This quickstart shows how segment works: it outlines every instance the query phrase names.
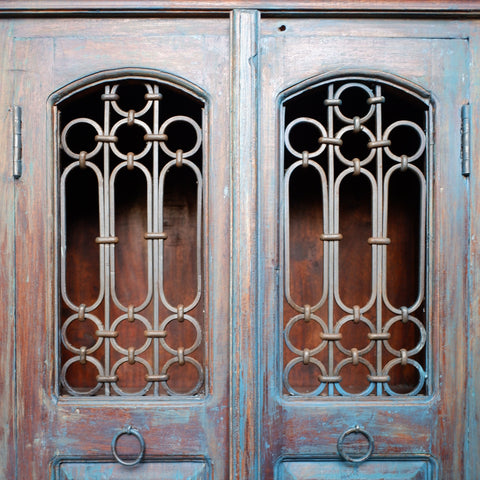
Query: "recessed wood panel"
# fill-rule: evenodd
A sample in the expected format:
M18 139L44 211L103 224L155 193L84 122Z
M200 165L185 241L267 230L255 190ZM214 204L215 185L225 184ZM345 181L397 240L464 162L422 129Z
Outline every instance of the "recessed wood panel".
M116 463L87 461L69 462L61 463L56 469L55 480L130 480L134 477L144 480L206 480L208 477L208 467L206 463L199 461L175 461L148 461L132 467L126 467Z
M397 459L374 459L362 464L355 464L332 460L317 461L313 460L284 461L279 464L276 479L281 480L362 480L437 480L437 470L435 461L427 458L423 459L399 458Z

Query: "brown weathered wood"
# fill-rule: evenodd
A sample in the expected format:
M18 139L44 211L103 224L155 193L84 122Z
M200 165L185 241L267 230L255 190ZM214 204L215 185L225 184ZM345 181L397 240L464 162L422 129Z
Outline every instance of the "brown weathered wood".
M86 459L111 458L110 447L113 436L128 424L134 425L145 437L147 457L174 456L179 461L191 457L209 459L208 471L214 471L215 478L228 478L228 460L221 447L228 444L228 368L228 331L225 327L228 316L228 243L223 240L228 237L228 169L217 169L218 159L226 156L228 137L223 126L228 125L228 111L224 107L224 98L228 98L228 19L195 22L182 20L168 33L170 22L147 20L140 20L123 25L113 25L109 33L88 26L90 38L75 35L76 25L89 22L70 20L57 26L53 20L38 23L29 21L18 25L26 34L15 31L15 58L7 58L18 70L15 99L24 107L24 142L25 172L19 185L17 208L18 224L17 235L22 239L17 252L18 280L18 346L18 412L19 455L36 461L24 461L19 466L18 478L44 479L49 472L49 461L73 456ZM203 251L205 274L205 361L208 373L207 396L192 400L145 401L137 402L100 399L93 401L69 398L55 398L54 357L56 310L55 256L57 252L55 231L54 200L53 140L47 113L48 97L59 88L86 75L106 69L122 68L128 65L161 70L183 77L198 85L209 95L204 169L206 188L205 242ZM129 235L141 217L127 211L123 212L122 234ZM52 37L41 37L43 31L57 31L54 50ZM150 28L152 35L146 34L141 42L130 40ZM186 236L192 231L187 218L182 228ZM206 74L213 65L219 76ZM175 258L168 254L166 262L175 263ZM183 281L183 287L191 288L190 281ZM168 267L171 276L173 267Z
M463 454L466 420L465 416L467 385L467 324L468 320L467 295L457 292L467 292L468 269L462 267L468 264L468 197L464 178L450 174L458 163L446 163L440 166L436 175L437 189L434 189L434 204L441 205L436 222L438 240L435 243L433 256L434 266L433 277L436 281L438 299L434 297L433 310L433 322L440 326L433 330L435 342L439 362L443 367L437 385L441 401L438 406L436 424L434 449L442 460L443 474L446 478L465 475L462 471L464 459ZM451 73L447 75L443 101L439 100L438 111L442 110L451 118L450 124L455 132L461 128L459 109L468 95L469 75L461 76ZM444 72L459 72L465 69L466 58L462 58L461 52L467 52L467 43L465 39L459 47L459 55L450 59L442 57L442 61L437 63L432 73L441 77ZM451 136L450 129L443 134L449 140L449 145L443 146L439 149L439 154L452 156L461 149L459 138ZM456 418L455 422L445 422L444 418ZM454 218L449 218L448 212L455 212ZM440 88L436 82L432 88ZM452 78L459 78L456 82Z
M15 211L14 207L15 199L15 181L12 175L12 143L11 139L12 127L11 67L9 55L11 51L11 45L8 39L9 26L3 23L0 27L0 47L5 54L0 63L0 82L4 87L0 89L0 108L2 112L2 134L0 138L0 147L2 154L0 161L0 199L2 207L0 217L0 349L3 353L0 368L0 450L4 453L0 462L0 478L15 478L16 464L16 430L15 351L16 340L15 333Z
M175 480L181 475L192 480L205 480L208 476L208 467L205 461L199 459L196 461L186 461L174 463L165 461L161 462L153 462L135 467L135 475L143 480L154 480L158 479L159 471L161 471L162 478L166 480ZM55 471L59 476L59 480L67 480L71 478L98 478L107 477L112 474L119 480L130 480L132 473L131 469L123 467L119 464L106 461L100 461L83 464L76 462L66 462L55 467Z
M120 13L142 11L153 13L188 10L193 11L222 11L234 9L256 9L264 11L285 11L293 10L298 12L307 11L360 13L365 12L394 12L404 15L410 13L420 13L431 15L440 13L452 15L465 14L473 14L478 15L480 11L480 2L476 0L451 1L447 0L437 0L433 1L425 0L350 0L346 1L332 0L298 0L293 3L285 0L272 0L268 1L250 0L226 0L222 1L204 0L196 0L192 1L184 0L105 0L101 1L91 0L76 0L72 2L65 0L1 0L0 5L0 10L7 14L37 14L48 13L67 14L71 12L89 12L96 15L103 11L107 13Z
M21 102L25 113L22 124L23 132L30 132L30 141L36 146L35 152L24 143L23 156L28 166L17 184L16 221L16 233L18 241L16 246L17 270L17 379L18 411L17 434L21 436L17 450L19 458L29 458L36 456L37 468L30 462L19 462L17 478L24 476L36 478L39 472L48 470L48 459L37 454L37 449L47 451L46 437L51 431L51 415L48 409L40 407L49 396L53 370L47 367L52 362L53 346L50 340L54 325L47 319L52 318L53 310L46 287L53 284L51 251L47 246L47 240L53 226L46 216L52 205L53 197L45 195L51 179L44 175L47 146L44 140L46 132L45 122L40 120L46 117L44 107L33 101L27 110L24 101L17 96L19 91L30 90L32 84L36 84L35 93L42 95L47 93L46 84L51 82L53 66L52 50L53 44L52 39L43 39L34 45L28 42L16 45L16 56L11 60L16 70L24 73L16 78L15 102ZM29 323L37 328L22 328L26 318L30 319ZM35 72L43 71L40 79ZM44 431L37 431L42 423Z
M89 467L98 478L112 470L116 478L131 478L130 471L112 463L110 440L128 423L143 433L147 448L146 463L136 471L150 478L179 474L215 480L337 478L353 468L339 460L336 443L343 431L360 423L375 439L374 459L355 470L362 479L382 471L387 479L426 478L474 480L480 468L478 435L480 382L478 373L480 296L478 199L479 103L480 1L373 0L343 1L162 0L0 0L0 107L2 114L0 178L0 305L0 404L0 478L23 480L83 476ZM208 373L204 397L191 400L74 399L56 396L55 359L57 310L66 309L57 296L57 247L55 171L48 96L87 75L122 68L159 70L192 82L208 94L205 158L204 300L195 313L203 319L206 342L201 355ZM285 396L281 378L283 358L290 359L283 346L282 326L291 313L283 301L281 180L278 95L291 86L326 72L348 70L392 73L432 91L434 103L433 167L429 281L432 396L412 398L295 399ZM314 296L322 287L321 252L310 239L321 223L318 206L306 190L298 190L292 216L294 291ZM124 205L119 211L118 271L126 277L118 282L119 296L141 298L145 291L144 244L135 244L136 232L145 230L145 204L141 195L132 203L126 184ZM180 289L193 293L194 258L182 239L194 235L194 199L177 195L184 184L179 180L168 202L168 221L182 232L166 255L166 269L173 278L168 295L174 299ZM342 205L344 239L340 261L356 274L342 278L342 296L366 296L368 291L369 247L350 256L357 236L369 237L368 207L352 212ZM96 216L85 210L69 228L71 260L67 279L75 299L88 282L92 298L97 288L95 274L84 278L85 265L95 273L97 257L88 240L96 237ZM416 240L410 221L417 206L413 203L410 210L395 209L390 234L399 239L389 252L400 299L414 295L414 264L401 261ZM11 116L6 112L13 103L23 107L24 175L18 180L11 179ZM472 174L468 180L460 174L460 108L467 101L472 105ZM128 337L139 342L143 333L131 326ZM361 384L352 372L349 382L355 388ZM307 385L311 378L298 376L298 385ZM313 340L300 330L297 339ZM180 389L189 382L188 374L179 383ZM80 384L92 383L79 375Z
M469 234L470 246L469 273L469 318L467 342L468 361L467 406L465 440L465 474L467 478L474 478L480 470L480 440L478 435L480 419L480 375L478 369L478 358L480 358L480 345L478 341L480 337L480 323L479 319L480 313L480 223L476 212L480 212L480 178L478 156L478 152L480 148L480 136L479 125L476 119L480 110L480 84L478 76L479 68L480 34L479 25L475 23L470 39L472 50L472 69L470 83L470 102L472 110L471 133L471 142L472 154L471 161L472 173L469 180L470 186L470 230Z
M260 186L262 192L261 223L268 226L278 225L279 211L279 187L274 178L279 178L278 147L274 140L278 129L278 95L282 90L316 74L348 68L394 73L417 83L433 93L435 100L435 136L433 220L433 250L431 254L432 336L432 350L434 397L405 401L393 399L372 405L368 399L356 399L354 403L332 399L287 400L277 393L281 387L274 359L278 357L280 345L269 340L279 335L276 301L279 293L275 286L281 251L277 247L278 230L271 228L264 233L259 254L266 273L261 287L265 288L262 317L265 334L262 347L266 371L263 439L268 446L263 453L264 472L268 476L273 475L273 465L280 455L319 458L324 455L336 455L336 442L342 432L359 423L375 437L375 452L382 456L411 452L430 453L441 462L442 478L463 476L463 455L459 452L464 441L464 401L466 390L466 304L465 300L467 239L466 191L463 178L459 172L455 173L460 145L460 109L468 90L461 72L466 71L467 43L443 24L444 40L416 40L410 37L414 29L416 38L423 36L421 25L409 21L409 28L395 29L394 38L390 38L390 22L349 21L289 20L282 23L275 19L268 19L262 24L261 57L263 87L261 112L271 112L262 123L261 137L263 141ZM446 56L449 51L456 51L456 55ZM446 418L456 418L456 422L448 422ZM369 30L375 24L376 33ZM283 273L280 267L280 285Z
M240 11L234 12L231 18L231 92L232 98L231 135L232 220L231 229L234 234L232 239L231 288L232 333L231 338L231 407L232 411L231 424L230 478L236 480L259 477L259 469L257 452L259 439L258 409L260 404L257 395L257 360L258 324L254 321L257 308L257 271L256 267L257 247L255 240L257 231L256 218L257 198L256 181L258 154L257 145L257 119L258 89L257 38L259 15L256 11Z

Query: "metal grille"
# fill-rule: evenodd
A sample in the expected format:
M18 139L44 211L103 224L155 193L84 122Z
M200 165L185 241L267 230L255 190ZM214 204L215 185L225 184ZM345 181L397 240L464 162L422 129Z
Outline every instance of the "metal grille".
M297 93L284 101L284 267L284 362L283 381L286 394L307 396L360 395L415 395L428 393L426 344L427 340L425 291L427 184L429 109L428 101L402 88L363 78L350 78L326 83Z
M158 82L131 79L107 83L81 91L57 106L57 116L59 125L60 261L60 392L66 396L195 395L203 393L204 375L203 355L202 240L202 134L203 103L180 88ZM171 253L182 244L181 253Z

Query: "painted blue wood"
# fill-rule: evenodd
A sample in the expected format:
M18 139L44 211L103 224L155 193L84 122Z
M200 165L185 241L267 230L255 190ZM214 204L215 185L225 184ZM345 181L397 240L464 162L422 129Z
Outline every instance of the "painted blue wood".
M39 334L33 337L40 347L27 353L40 360L28 374L23 361L19 361L20 439L20 457L35 458L35 468L18 478L45 478L43 467L54 451L78 452L85 448L83 436L74 437L77 431L112 432L129 420L159 432L169 453L186 448L179 433L188 427L198 451L209 443L214 460L228 462L226 435L218 438L218 430L202 428L215 422L228 427L228 406L232 415L231 478L274 478L263 472L282 454L334 454L337 435L361 420L366 429L375 427L375 444L407 455L432 448L443 464L443 478L476 479L480 466L478 427L480 380L476 367L479 352L480 325L478 321L480 274L474 256L471 262L471 327L467 338L463 326L466 315L464 303L464 244L457 241L465 233L464 178L457 176L459 107L468 95L457 79L467 68L464 46L471 42L472 71L478 72L480 45L478 26L470 27L464 22L375 21L355 19L353 24L342 24L337 18L319 23L325 38L312 38L312 29L283 18L267 18L266 38L260 46L260 62L266 65L280 63L281 71L255 73L256 49L240 41L242 32L252 40L258 27L258 12L237 12L232 26L239 36L232 38L233 96L232 149L233 221L235 256L231 262L232 301L232 400L224 402L229 379L223 347L230 332L225 327L229 313L222 298L223 288L209 299L214 318L211 327L214 390L204 411L203 404L181 404L170 410L148 406L130 411L121 403L110 422L98 416L98 410L64 404L58 405L59 420L52 420L46 404L50 400L35 387L30 397L31 378L37 378L47 393L50 381L45 373L43 347L48 343L48 308L43 305L43 286L30 297ZM278 190L275 95L284 88L312 75L349 66L375 68L411 78L439 95L437 128L435 204L441 206L434 220L437 226L433 254L440 263L435 272L434 289L445 308L436 308L435 347L434 396L395 404L391 402L371 402L309 402L284 399L280 393L280 337L278 325L279 257L276 223ZM83 39L92 34L92 21L67 24L56 19L36 26L22 20L16 28L26 24L15 42L16 87L26 102L35 106L30 122L45 118L44 104L29 101L44 97L54 88L78 76L88 61L88 71L131 64L158 67L159 55L165 55L166 43L153 56L148 49L138 49L134 57L128 57L132 43L125 40L122 49L105 49L84 58ZM334 460L292 460L279 463L275 472L279 479L434 479L440 476L436 465L425 459L381 460L377 457L357 468ZM151 462L130 470L113 463L91 462L66 462L55 467L55 480L90 478L94 480L209 478L208 467L198 462ZM37 214L46 200L29 185L38 185L44 194L44 130L41 121L30 136L31 151L28 180L16 186L21 201L16 213L25 221L26 212ZM13 332L13 239L12 230L13 212L2 216L1 225L6 225L1 263L4 287L1 293L7 328L0 340L5 358L12 358ZM31 285L44 285L38 273L52 257L45 255L45 231L40 228L34 249L19 245L18 259L29 256L33 268L21 267L18 279L25 292L32 292ZM110 26L102 25L102 32L117 31L114 46L138 31L165 32L166 26L144 22L135 30L117 19ZM211 238L224 239L228 219L218 195L210 200ZM221 241L209 243L209 268L215 272L210 285L223 285L227 276L219 263L228 256L228 248L214 249ZM257 158L255 113L258 78L271 89L262 89L261 102L262 155ZM224 172L228 170L227 163L210 167L210 183L228 199L229 191ZM55 85L48 84L49 56L53 44L46 34L60 31L56 44ZM0 392L8 426L13 429L14 390ZM208 87L218 86L209 79L229 76L220 59L200 80ZM212 127L212 159L229 158L228 149ZM473 165L472 212L480 211L478 161ZM12 212L12 187L5 174L1 181L4 211ZM194 63L182 64L182 48L175 49L176 62L167 64L187 77ZM477 76L471 81L473 118L478 118L480 83ZM225 96L214 100L213 110L219 125L228 123L222 107ZM479 221L474 221L471 233L473 254L478 251ZM473 153L480 147L479 122L472 122ZM262 449L258 447L257 413L263 408ZM6 47L2 73L5 80L11 58ZM95 454L104 455L109 443L96 443ZM3 364L6 379L14 370L11 361ZM464 432L462 413L467 402L468 427ZM31 425L41 425L36 436L24 432ZM257 365L257 345L264 355L260 369ZM289 41L293 46L288 56L280 53ZM0 0L4 14L14 3ZM73 41L65 33L67 28L80 37ZM2 106L12 95L2 90ZM215 476L219 478L224 470L216 463ZM68 51L76 51L76 61L69 60ZM466 396L465 366L470 374ZM278 32L292 32L293 42ZM469 344L468 365L462 353ZM255 382L261 369L265 382ZM426 68L415 63L415 56L420 57ZM31 338L24 334L23 344L29 346ZM459 474L462 465L467 465L466 475ZM163 435L164 425L169 424L169 435ZM258 198L260 204L258 217L254 207ZM201 59L203 53L195 50L194 58ZM212 35L211 46L221 41ZM165 34L165 42L178 36ZM178 425L174 435L170 435L172 425ZM281 35L278 49L273 40ZM12 459L9 449L3 459ZM265 403L260 395L265 386ZM8 143L2 135L0 146ZM446 138L455 139L448 147ZM20 320L34 317L24 314ZM152 442L153 448L164 448Z
M39 24L35 21L13 22L5 51L14 48L14 54L6 56L6 69L15 67L15 95L11 94L10 102L25 107L23 148L25 163L22 178L17 181L17 286L17 326L19 351L16 371L18 380L18 457L26 459L18 464L18 479L47 479L50 459L55 455L66 457L111 457L110 445L113 437L127 424L135 426L145 438L147 460L161 456L206 456L215 463L215 471L209 476L218 479L228 478L228 455L224 453L228 443L228 334L228 267L229 245L227 241L229 224L228 168L217 168L218 160L227 157L228 137L221 128L208 128L209 141L205 143L205 167L208 177L208 214L205 221L205 262L208 247L208 270L206 274L208 363L207 394L202 398L170 398L166 401L154 402L147 398L138 401L113 399L107 401L55 398L53 373L54 369L55 277L53 210L53 144L51 123L47 121L47 98L61 87L89 74L136 65L189 79L212 96L209 100L208 125L228 125L229 112L224 103L229 94L228 18L215 18L206 22L188 19L133 19L117 31L118 21L101 23L101 28L93 29L91 23L80 19L62 19ZM55 31L47 41L43 36L52 27ZM14 474L0 474L0 478L13 480ZM141 31L134 44L126 41ZM130 470L120 478L135 478ZM33 316L36 322L22 321ZM206 74L212 68L218 75ZM5 341L11 341L10 328ZM161 473L149 478L164 478ZM161 467L153 462L148 468ZM11 349L4 348L10 358ZM11 176L11 155L8 169ZM85 28L89 34L78 33ZM34 315L26 311L35 308Z
M259 478L258 453L259 408L257 403L258 343L259 339L255 314L257 306L257 245L255 240L257 236L257 173L256 168L258 156L257 147L257 49L259 12L252 10L234 10L231 19L231 39L232 43L231 60L232 75L231 140L232 204L232 228L231 291L231 357L230 361L231 385L231 416L230 479L251 480Z
M153 462L143 463L133 467L126 467L117 463L87 462L81 463L64 463L59 466L53 480L130 480L134 478L145 480L206 480L208 473L208 466L203 462L180 461L178 462Z
M332 460L320 461L310 461L306 460L298 461L286 461L279 464L276 477L279 480L401 480L434 480L438 478L436 464L427 458L422 459L400 459L390 460L376 459L360 464L352 464L345 462Z
M0 450L5 461L0 461L0 478L14 478L16 474L17 453L16 442L16 378L15 369L16 355L15 278L15 181L12 176L11 152L12 142L10 135L12 131L12 117L11 104L13 81L13 74L8 70L9 56L13 47L9 43L6 36L10 27L3 24L0 28L0 47L3 54L0 63L0 74L2 87L0 91L0 109L3 113L2 131L7 133L0 136L0 151L8 153L3 156L0 162L0 200L2 207L0 218L0 239L1 244L0 257L0 350L3 356L0 365Z
M262 90L260 98L261 126L261 165L259 180L261 222L265 226L259 251L261 277L260 282L265 294L260 297L263 335L262 351L266 373L262 438L263 442L262 463L265 469L281 455L303 456L335 456L337 439L344 431L358 425L367 430L375 439L375 455L402 454L409 459L413 453L430 454L439 460L438 476L445 479L463 478L465 393L465 329L466 309L465 286L466 231L467 219L465 179L461 174L460 111L468 92L468 45L454 24L445 38L427 38L435 33L419 23L393 25L387 22L352 22L270 18L262 20L260 47ZM306 79L329 72L344 71L348 68L380 71L406 79L432 92L435 107L433 161L430 217L432 222L429 258L429 279L431 354L432 369L428 372L433 388L431 394L416 398L354 399L297 399L283 394L279 371L282 356L281 313L278 306L283 296L281 283L282 265L276 231L281 190L275 182L275 176L281 174L278 157L278 133L281 122L278 94ZM303 471L284 479L338 479L342 463L330 467L330 477L319 466L311 473L312 461ZM423 474L389 476L385 473L378 478L432 478L428 466ZM372 461L372 475L379 465Z
M468 349L468 370L467 403L465 442L465 478L470 479L478 478L480 467L480 377L478 369L478 360L480 356L480 270L479 266L480 244L480 222L477 215L480 210L480 165L478 153L480 148L480 124L478 120L480 113L480 29L476 28L469 37L469 43L471 47L471 69L469 102L471 106L471 134L472 172L470 178L465 180L469 188L470 214L469 249L469 302Z

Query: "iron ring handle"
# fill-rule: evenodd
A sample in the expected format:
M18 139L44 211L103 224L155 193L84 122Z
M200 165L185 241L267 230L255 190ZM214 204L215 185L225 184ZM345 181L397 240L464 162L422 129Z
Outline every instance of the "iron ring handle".
M337 442L337 450L340 457L344 460L348 462L355 463L361 463L365 461L372 455L374 448L374 441L372 436L366 431L357 425L354 427L349 429L342 433ZM362 435L367 439L368 443L368 449L365 455L358 457L352 457L345 452L344 449L343 443L346 437L347 436L354 433L357 433Z
M113 455L116 461L125 466L133 466L139 463L143 459L145 451L145 442L143 437L139 431L135 428L128 424L123 430L116 434L112 441L111 447ZM140 451L138 455L135 459L131 461L127 461L120 458L116 450L117 443L119 439L123 435L134 435L138 440L140 444Z

